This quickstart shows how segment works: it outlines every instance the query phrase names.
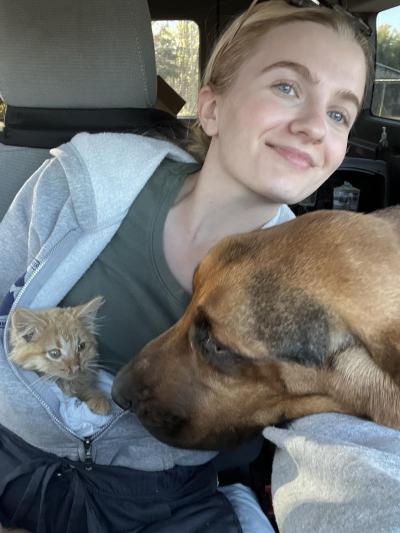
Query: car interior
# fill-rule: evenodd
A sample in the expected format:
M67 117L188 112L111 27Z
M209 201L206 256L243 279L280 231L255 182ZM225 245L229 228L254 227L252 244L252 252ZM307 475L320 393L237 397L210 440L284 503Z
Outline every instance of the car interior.
M68 141L78 132L129 132L167 137L185 146L188 129L195 118L195 96L207 58L215 41L226 24L249 5L249 0L121 0L0 0L0 221L23 183L49 156L50 149ZM347 155L341 167L312 196L292 207L297 215L316 209L345 209L367 212L400 203L400 0L344 0L340 5L370 27L370 38L374 53L374 69L362 109L350 136ZM260 437L217 459L221 483L241 480L254 486L265 513L271 513L268 482L271 465L272 448Z

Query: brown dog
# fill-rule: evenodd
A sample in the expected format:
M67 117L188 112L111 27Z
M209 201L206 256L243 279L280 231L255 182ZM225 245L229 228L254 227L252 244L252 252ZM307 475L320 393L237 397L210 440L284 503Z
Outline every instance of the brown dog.
M301 216L297 219L272 228L226 238L215 246L200 264L195 274L192 300L186 312L176 325L146 346L117 376L113 388L113 397L117 403L136 412L142 422L157 438L175 446L202 448L221 448L236 444L268 425L309 414L327 411L345 412L367 417L379 423L400 429L400 206L365 215L342 211L320 211Z

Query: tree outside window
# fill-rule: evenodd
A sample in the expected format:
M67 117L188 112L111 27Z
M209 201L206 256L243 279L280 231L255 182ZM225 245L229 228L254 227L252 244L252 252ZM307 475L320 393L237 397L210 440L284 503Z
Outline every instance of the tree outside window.
M189 20L179 20L177 21L156 21L152 23L156 59L157 73L162 76L173 89L185 99L186 103L180 112L179 116L196 116L197 97L199 82L199 31L196 23Z
M372 112L378 116L391 119L400 120L400 6L379 13L377 19L377 39L376 62L375 81L372 108Z

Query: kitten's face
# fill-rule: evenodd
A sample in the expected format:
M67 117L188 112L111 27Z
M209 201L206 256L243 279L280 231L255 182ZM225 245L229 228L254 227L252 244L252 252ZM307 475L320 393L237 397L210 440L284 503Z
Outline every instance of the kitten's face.
M10 341L12 348L10 359L16 364L28 370L37 371L51 377L72 380L81 372L87 370L97 357L97 348L95 336L95 319L97 311L103 301L99 297L83 305L70 308L54 308L42 311L37 311L21 308L16 309L11 319L10 336Z

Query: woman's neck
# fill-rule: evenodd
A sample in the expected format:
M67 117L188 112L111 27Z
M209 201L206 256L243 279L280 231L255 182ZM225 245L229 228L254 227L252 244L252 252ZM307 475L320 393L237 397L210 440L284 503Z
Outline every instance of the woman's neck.
M223 238L229 235L246 232L259 228L276 215L280 205L270 203L264 198L247 189L241 184L210 171L205 163L200 171L188 177L174 205L168 214L164 230L164 249L167 262L173 274L185 289L190 291L192 276L195 268L213 245Z
M189 243L196 245L210 242L211 245L229 235L251 231L262 226L277 214L279 208L278 204L270 202L260 195L252 191L233 179L208 170L206 163L202 169L188 178L171 211L175 213L176 218L180 220L180 224L184 231Z

